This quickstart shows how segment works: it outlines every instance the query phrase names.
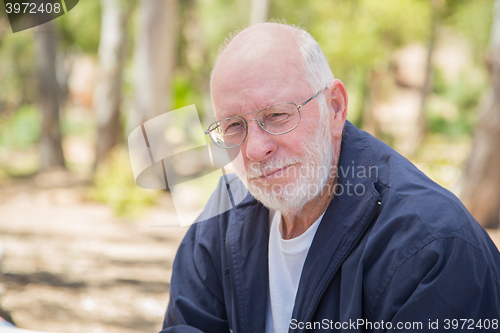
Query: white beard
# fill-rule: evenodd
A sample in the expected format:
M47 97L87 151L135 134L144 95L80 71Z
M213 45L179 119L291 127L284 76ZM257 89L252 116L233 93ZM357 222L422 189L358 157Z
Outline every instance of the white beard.
M249 166L248 173L240 163L233 163L238 176L253 196L265 206L271 209L279 210L283 214L292 214L301 210L306 203L323 193L326 182L328 180L333 158L333 148L331 140L328 117L327 112L320 112L319 129L313 133L312 141L303 143L301 149L303 153L299 156L292 157L260 163L256 162ZM301 162L298 175L293 182L286 184L266 184L254 177L257 177L269 171Z

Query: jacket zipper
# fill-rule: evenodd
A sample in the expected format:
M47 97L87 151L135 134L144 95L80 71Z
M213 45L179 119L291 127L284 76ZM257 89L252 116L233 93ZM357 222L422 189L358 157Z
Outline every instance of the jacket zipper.
M379 210L379 206L381 205L381 201L380 194L375 205L374 206L372 211L368 219L368 221L372 221L375 216ZM307 322L312 320L311 319L318 304L321 297L320 297L314 301L314 304L308 309L312 309L310 312L309 316L303 321ZM370 224L367 221L366 225L360 233L364 233ZM352 245L345 257L347 257L352 249ZM324 287L321 291L321 296L324 291ZM305 333L305 329L301 331ZM379 192L375 190L376 194L377 193Z
M229 273L229 280L231 295L231 303L233 327L232 330L230 327L230 333L237 333L238 331L237 310L235 304L235 292L232 280L233 272L233 268L231 255L230 250L228 243L229 226L229 222L228 225L226 233L226 251L228 263Z

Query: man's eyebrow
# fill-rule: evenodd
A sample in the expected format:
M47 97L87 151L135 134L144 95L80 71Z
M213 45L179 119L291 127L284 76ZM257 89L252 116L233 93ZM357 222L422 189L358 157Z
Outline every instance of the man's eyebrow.
M213 118L218 121L225 119L230 118L236 117L241 115L236 109L230 108L225 110L225 111L229 113L224 116L225 117L218 118L214 115L216 114L214 112ZM221 111L220 109L219 111Z
M290 103L290 102L295 104L298 105L306 99L301 97L296 97L293 99L289 97L284 97L281 99L276 97L274 102L268 101L268 102L264 104L264 106L258 109L249 111L242 114L239 113L236 108L230 108L228 109L230 114L224 117L218 119L215 115L215 113L209 116L216 121L220 121L220 120L242 116L256 112L264 109L270 106L281 103Z

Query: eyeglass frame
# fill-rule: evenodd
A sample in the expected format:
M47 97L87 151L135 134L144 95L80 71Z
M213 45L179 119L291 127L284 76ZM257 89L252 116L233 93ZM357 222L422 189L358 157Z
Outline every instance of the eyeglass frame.
M209 135L212 142L219 147L225 149L230 149L235 148L243 144L246 139L248 135L248 122L252 121L256 121L261 129L267 133L273 135L280 135L288 133L297 128L301 120L301 116L300 109L319 95L325 91L329 87L325 87L303 103L299 105L292 102L284 102L276 103L261 109L236 116L224 118L216 121L210 124L208 128L205 132L205 135ZM260 112L275 106L279 104L291 104L295 106L299 115L299 120L296 125L292 128L284 132L280 133L272 133L265 129L264 124L260 122L257 118L247 120L242 117L254 113L258 114ZM210 129L213 125L222 121L231 119L233 118L240 118L244 121L245 129L245 135L241 143L232 147L224 147L220 146L217 142L215 142L210 134Z

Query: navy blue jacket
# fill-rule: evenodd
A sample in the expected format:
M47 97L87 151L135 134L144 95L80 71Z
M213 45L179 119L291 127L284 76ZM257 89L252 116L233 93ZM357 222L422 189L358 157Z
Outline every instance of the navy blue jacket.
M433 332L466 331L473 323L475 331L500 332L500 253L488 235L453 194L432 181L407 160L385 144L346 122L339 164L338 189L319 226L304 264L293 311L290 332L384 332L390 324L395 332L424 332L437 327ZM203 222L192 225L181 244L174 262L169 303L162 332L251 333L264 332L268 286L268 257L269 211L249 194L236 208Z

